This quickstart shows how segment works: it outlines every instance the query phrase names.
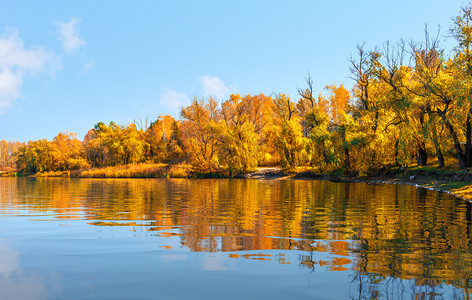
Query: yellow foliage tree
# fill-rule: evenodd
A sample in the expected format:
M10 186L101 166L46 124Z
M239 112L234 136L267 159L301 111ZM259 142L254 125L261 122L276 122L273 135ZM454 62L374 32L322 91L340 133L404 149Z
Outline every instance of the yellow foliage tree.
M184 145L188 152L189 158L192 165L196 171L213 173L219 166L219 160L217 148L218 144L218 140L214 133L214 129L220 118L220 114L218 110L217 103L214 99L210 98L207 103L201 100L195 98L190 106L181 109L181 115L183 119L182 124L182 133Z

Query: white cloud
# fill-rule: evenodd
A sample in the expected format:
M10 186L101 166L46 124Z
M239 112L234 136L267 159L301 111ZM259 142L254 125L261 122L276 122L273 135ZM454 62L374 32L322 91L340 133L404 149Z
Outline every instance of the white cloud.
M54 21L54 22L59 28L59 35L60 33L59 39L61 40L64 51L70 52L77 49L81 46L87 43L82 39L79 36L77 25L80 21L80 18L71 18L70 22L66 22Z
M50 53L46 52L44 48L36 46L26 50L23 42L19 36L19 31L15 28L7 28L0 38L0 69L11 69L30 72L34 74L38 72L46 71L53 72L60 66L60 58Z
M190 98L184 93L180 93L172 89L167 88L163 88L161 93L159 99L160 97L160 104L165 107L175 112L176 112L182 107L184 107L190 104Z
M230 92L236 88L232 86L230 90L221 79L217 77L209 75L206 75L199 78L199 80L202 86L203 92L203 97L213 97L218 100L223 100L229 96ZM173 113L178 115L180 108L185 107L191 104L191 99L186 95L188 94L178 92L170 88L163 88L159 96L159 105L169 109Z
M6 108L10 106L13 100L19 98L20 94L20 89L22 82L22 77L18 73L14 74L8 69L2 69L0 72L0 112L3 112Z
M14 28L7 28L4 33L0 36L0 113L10 106L12 102L21 96L21 87L24 75L30 74L34 75L43 72L49 73L51 76L60 66L60 57L48 52L43 48L37 46L26 49L23 42L19 36L18 30Z
M222 100L229 95L230 91L225 85L223 81L219 78L214 76L208 75L206 75L199 78L202 85L204 93L204 96L208 97L210 96L214 97L219 100Z

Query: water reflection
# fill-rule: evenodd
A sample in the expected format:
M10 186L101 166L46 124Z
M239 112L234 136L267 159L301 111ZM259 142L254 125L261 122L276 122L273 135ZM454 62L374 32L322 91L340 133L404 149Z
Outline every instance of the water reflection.
M4 239L0 239L0 299L47 299L53 296L58 296L62 293L60 283L61 279L55 274L49 274L33 272L27 272L21 269L20 262L19 251L12 248L9 240Z
M235 260L270 261L282 264L296 264L304 271L335 271L348 272L351 279L349 297L355 299L393 298L405 292L420 298L425 297L444 296L444 287L448 285L457 288L446 295L460 298L470 295L472 268L470 251L471 245L471 204L442 193L395 185L349 184L313 181L188 180L125 180L0 178L0 215L11 216L45 217L58 220L85 220L91 226L128 228L138 235L158 239L163 252L183 247L193 252L212 253L202 258L203 270L223 271L228 269L228 261ZM185 254L167 253L168 261L188 259ZM287 256L287 250L296 251L296 259Z

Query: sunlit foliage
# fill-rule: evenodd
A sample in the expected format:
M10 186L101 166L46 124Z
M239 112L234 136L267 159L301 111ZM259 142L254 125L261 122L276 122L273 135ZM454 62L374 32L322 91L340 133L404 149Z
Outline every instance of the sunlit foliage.
M0 140L0 167L15 167L15 159L14 154L21 145L22 147L22 143L15 141L10 141Z

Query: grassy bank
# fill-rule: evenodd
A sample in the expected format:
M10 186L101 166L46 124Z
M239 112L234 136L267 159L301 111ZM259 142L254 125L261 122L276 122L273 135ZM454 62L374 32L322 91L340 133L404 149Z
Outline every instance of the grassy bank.
M180 165L158 164L140 163L142 164L134 164L117 166L100 168L95 168L78 172L70 175L73 177L90 178L188 178L191 172L191 167L188 165Z
M134 164L96 168L92 168L83 170L71 171L62 171L40 172L34 175L37 177L64 177L87 178L187 178L191 176L192 172L191 166L182 164L178 165L142 163L141 163L139 164Z

